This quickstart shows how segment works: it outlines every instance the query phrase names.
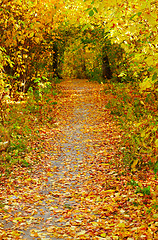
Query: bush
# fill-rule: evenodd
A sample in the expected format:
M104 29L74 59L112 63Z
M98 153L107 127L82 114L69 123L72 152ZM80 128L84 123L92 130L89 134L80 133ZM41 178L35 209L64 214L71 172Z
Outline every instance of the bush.
M114 97L109 100L106 107L111 110L111 113L117 121L125 133L122 139L124 160L130 167L133 171L137 168L141 168L144 166L149 166L153 168L156 173L157 169L158 147L157 135L158 129L157 107L158 103L156 98L152 95L144 93L140 93L136 85L126 84L126 85L118 83L117 85L116 82L110 90Z

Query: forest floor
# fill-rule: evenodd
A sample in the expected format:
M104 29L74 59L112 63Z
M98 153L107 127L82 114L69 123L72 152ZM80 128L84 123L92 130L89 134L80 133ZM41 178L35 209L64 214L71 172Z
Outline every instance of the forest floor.
M142 171L131 173L128 168L122 164L122 157L120 149L120 144L123 133L113 120L109 110L105 108L106 103L110 95L103 95L103 86L97 83L91 83L84 80L68 80L59 84L58 87L62 93L58 100L57 117L57 121L53 129L44 128L40 129L41 137L40 145L43 151L39 153L40 162L28 168L14 168L10 177L1 185L1 199L3 206L0 211L0 240L11 239L41 240L48 239L94 239L98 240L123 239L133 240L138 239L158 239L158 214L156 208L152 207L156 201L156 192L152 190L156 187L157 181L152 171ZM150 184L151 188L151 195L145 195L140 192L136 193L135 185L138 179L144 188ZM33 145L30 158L37 157L38 153Z

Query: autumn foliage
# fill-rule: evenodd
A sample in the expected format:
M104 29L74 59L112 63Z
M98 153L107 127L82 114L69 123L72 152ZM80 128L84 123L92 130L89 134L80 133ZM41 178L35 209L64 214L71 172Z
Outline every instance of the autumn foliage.
M113 239L151 239L157 235L157 205L156 201L157 195L158 153L158 44L158 21L157 17L158 11L157 1L151 0L134 0L130 1L114 0L77 0L73 1L65 0L38 0L34 1L28 0L1 0L0 5L0 182L6 187L14 185L13 175L17 176L18 168L22 175L26 171L26 177L14 181L16 186L17 183L35 187L34 180L27 175L29 171L39 170L43 162L48 175L42 175L44 181L58 171L57 166L52 169L48 162L43 161L44 152L50 147L47 133L52 134L53 141L57 136L61 139L60 131L71 124L73 117L73 109L80 109L82 104L93 103L96 111L88 110L92 119L97 114L94 126L83 127L82 132L91 133L90 143L86 143L88 151L92 144L95 150L102 136L101 149L93 152L97 159L88 158L88 164L94 165L93 171L83 162L81 169L90 172L91 181L81 175L77 178L86 183L80 193L70 191L73 198L82 203L78 207L84 216L78 219L76 208L62 211L64 218L69 218L72 212L75 217L76 225L72 227L67 227L66 237L70 236L76 239L88 239L90 233L94 238L89 239L110 239L110 228L114 229L115 234ZM63 231L59 228L49 227L47 232L61 238ZM114 156L106 152L103 147L105 143L114 146ZM60 157L60 142L58 138L54 144L56 153ZM19 231L7 234L4 229L4 237L13 236L18 239L20 235ZM1 213L5 212L4 196L0 201ZM72 88L78 84L82 93L80 98L77 91ZM144 213L150 225L140 220ZM107 199L115 198L112 204L108 207ZM114 178L111 174L111 164L114 164ZM111 139L110 143L106 143L104 134ZM119 186L122 186L120 191L125 197L125 201L119 194ZM37 232L32 231L32 237L38 237ZM12 219L8 213L3 219ZM116 182L110 187L108 180ZM14 218L18 225L22 220ZM8 193L12 198L12 191L8 189ZM110 218L112 214L116 215L114 220ZM130 221L135 225L130 229ZM36 170L30 170L36 164ZM130 200L130 192L132 195L134 200ZM95 191L88 191L89 186ZM134 224L137 220L139 227ZM93 134L98 136L93 139ZM91 209L94 214L86 209ZM121 209L125 204L125 210ZM71 163L67 165L71 168ZM107 224L107 228L102 226ZM145 236L142 231L146 231ZM125 188L122 187L125 182Z

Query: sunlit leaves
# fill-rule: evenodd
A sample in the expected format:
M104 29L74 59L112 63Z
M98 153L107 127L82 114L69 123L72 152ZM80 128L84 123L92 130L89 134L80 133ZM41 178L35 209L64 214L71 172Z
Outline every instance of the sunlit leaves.
M49 63L47 58L51 59L52 49L52 43L55 37L55 31L61 23L62 19L60 18L61 14L58 10L58 6L61 10L64 3L45 1L46 2L40 1L38 5L37 2L27 1L12 1L12 3L8 2L2 4L0 15L1 13L0 23L2 26L2 32L1 45L4 46L11 61L14 62L14 66L11 66L12 70L12 74L11 75L7 73L9 76L7 80L10 82L12 87L14 88L13 91L16 91L16 87L22 89L21 85L24 85L23 89L26 89L26 84L31 81L31 77L38 73L48 75L47 70ZM45 65L46 70L39 68L37 70L37 66ZM10 78L15 78L14 82L17 82L14 85L13 82ZM48 63L48 64L44 64L46 58ZM56 8L53 7L56 5ZM36 51L36 55L34 54Z
M128 1L122 4L117 1L108 1L109 8L105 9L104 16L104 22L106 29L109 29L109 34L112 42L119 43L124 48L126 53L126 57L129 61L128 67L128 71L130 71L134 74L139 73L142 69L150 67L154 67L157 63L157 59L155 40L157 31L157 27L156 20L157 22L156 6L156 2L149 2L136 0L132 2ZM99 14L103 15L102 9L104 4L100 3ZM142 76L142 80L145 78Z

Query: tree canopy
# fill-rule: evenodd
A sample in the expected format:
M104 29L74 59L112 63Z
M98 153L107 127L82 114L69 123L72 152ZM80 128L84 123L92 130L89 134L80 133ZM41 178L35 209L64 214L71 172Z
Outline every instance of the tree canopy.
M9 83L12 87L16 85L24 85L29 82L39 74L47 75L52 62L53 48L53 44L56 40L60 41L60 48L64 47L67 41L74 47L66 46L74 52L76 47L81 48L86 45L89 49L98 43L97 49L94 55L97 59L97 52L100 51L106 40L110 41L110 45L117 44L124 50L121 58L117 64L121 68L119 73L120 77L130 75L131 79L144 80L140 83L142 90L152 87L157 79L157 26L157 2L150 0L138 0L121 2L117 0L111 1L87 1L89 0L81 1L19 1L15 0L11 2L5 0L1 2L0 16L1 14L0 26L1 42L0 40L1 54L1 72L6 73ZM117 50L111 47L105 50L111 57ZM97 30L102 28L102 32ZM85 40L85 31L87 31Z

